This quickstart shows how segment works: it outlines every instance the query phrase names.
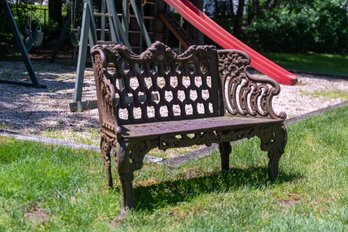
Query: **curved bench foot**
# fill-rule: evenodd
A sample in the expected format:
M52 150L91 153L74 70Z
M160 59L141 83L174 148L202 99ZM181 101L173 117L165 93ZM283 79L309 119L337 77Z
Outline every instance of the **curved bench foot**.
M269 161L268 166L268 172L269 178L271 183L275 182L276 178L278 177L279 171L279 161L281 156L284 152L287 141L287 132L286 127L282 124L278 125L276 125L272 127L268 127L263 130L261 130L260 134L258 136L261 140L261 149L268 152Z
M129 152L126 149L126 144L123 142L121 142L117 144L116 151L116 156L118 168L119 177L121 185L121 215L126 215L129 210L130 209L134 207L134 198L133 187L132 183L134 176L132 168L130 162Z

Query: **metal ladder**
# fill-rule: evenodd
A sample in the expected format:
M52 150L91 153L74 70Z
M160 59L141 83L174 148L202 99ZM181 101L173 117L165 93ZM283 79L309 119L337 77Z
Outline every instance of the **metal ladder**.
M122 9L123 13L118 16L114 2L115 1L105 0L101 1L101 12L97 13L94 12L91 0L84 0L82 21L80 43L78 55L78 60L77 64L75 85L72 102L69 105L71 111L82 111L86 109L92 109L97 107L96 101L82 101L82 93L84 74L86 65L87 51L88 46L93 46L100 42L105 42L106 22L106 18L108 18L110 27L109 31L111 35L111 42L124 44L131 50L131 46L129 42L129 11L131 6L140 28L140 32L144 39L148 47L152 44L144 23L143 17L135 1L136 0L122 0ZM97 16L101 17L101 24L100 29L96 29L95 17ZM100 31L100 41L97 40L97 31ZM120 15L122 18L122 24L119 18Z

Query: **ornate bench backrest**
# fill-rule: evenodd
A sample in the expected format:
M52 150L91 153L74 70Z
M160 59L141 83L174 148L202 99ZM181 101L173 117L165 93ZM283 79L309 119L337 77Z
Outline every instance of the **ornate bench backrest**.
M105 111L114 111L118 124L132 124L162 121L212 117L223 114L222 97L218 69L217 52L214 46L192 46L179 56L161 42L156 42L139 56L131 52L123 45L96 45L91 51L94 56L94 65L96 76L97 93L100 121L105 121Z

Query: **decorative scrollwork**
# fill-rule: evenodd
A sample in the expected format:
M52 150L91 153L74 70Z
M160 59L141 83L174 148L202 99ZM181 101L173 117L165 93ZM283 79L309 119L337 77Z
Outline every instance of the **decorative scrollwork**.
M156 139L149 139L147 140L137 140L133 142L131 142L128 146L128 148L130 152L130 158L132 161L132 169L133 171L141 169L141 168L143 165L144 156L152 149L158 146L158 140Z
M219 143L221 139L217 133L213 131L208 132L194 133L192 137L186 134L176 135L177 136L173 135L160 136L159 141L159 149L164 150L175 147L186 147L194 145L201 145L203 144L211 147L212 143Z
M103 77L103 80L101 86L102 93L103 97L108 105L112 105L114 100L115 92L115 90L110 80L105 77Z
M158 41L157 41L151 45L147 50L140 54L140 59L147 60L156 60L160 62L163 62L168 59L177 59L177 54L171 50L168 46Z
M104 68L105 56L103 52L99 47L95 47L93 51L94 67L95 78L97 94L99 115L99 122L101 127L112 132L117 133L118 126L117 125L116 118L114 117L115 109L115 89L111 79L108 76L104 75Z
M112 62L110 61L116 62L121 59L121 55L122 53L126 54L130 53L130 52L126 46L122 44L98 44L92 47L90 52L92 56L98 54L101 56L101 60L103 61L102 65L105 66L107 66L107 62Z
M254 127L252 128L245 128L230 130L223 131L219 131L218 134L221 139L221 142L226 142L235 141L246 138L250 138L256 135L258 128Z
M263 151L271 151L274 153L278 154L282 154L284 151L285 146L287 139L287 134L286 127L283 125L279 125L277 124L273 126L263 127L261 128L263 129L258 131L257 136L260 137L261 141L261 146L260 146Z
M219 72L223 88L223 94L226 110L232 115L239 115L244 116L248 115L274 118L285 119L287 115L284 113L276 114L273 109L272 104L273 97L279 94L280 90L279 84L271 79L267 78L261 78L254 75L250 75L247 71L250 63L250 59L244 52L233 50L218 50L219 62Z

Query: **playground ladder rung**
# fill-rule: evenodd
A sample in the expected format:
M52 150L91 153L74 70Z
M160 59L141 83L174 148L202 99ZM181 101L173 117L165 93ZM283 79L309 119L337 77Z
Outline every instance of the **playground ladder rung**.
M139 34L142 32L138 31L129 31L129 33L135 34ZM148 34L153 34L156 32L148 32Z
M112 14L108 13L94 13L94 16L103 16L112 17Z
M151 5L155 5L155 1L145 0L143 4L141 5L143 6L147 4Z
M108 32L111 31L107 28L103 29L98 29L100 28L96 29L96 31L103 31ZM69 30L76 32L74 31L77 31L78 32L82 30L78 28L73 28Z
M96 31L102 31L109 32L111 30L107 29L96 29Z
M99 40L98 39L97 44L103 43L104 44L114 44L114 42L112 41L110 41Z
M108 13L100 13L96 12L95 14L94 12L94 16L103 16L112 17L112 14ZM153 16L144 15L143 18L146 19L154 19L157 17ZM133 17L131 18L137 17L133 14L130 14L129 17ZM121 14L117 14L117 16L121 17L123 15Z
M143 19L148 19L153 20L157 18L155 16L143 15L143 17L142 15ZM129 17L133 18L137 17L133 14L130 14Z

